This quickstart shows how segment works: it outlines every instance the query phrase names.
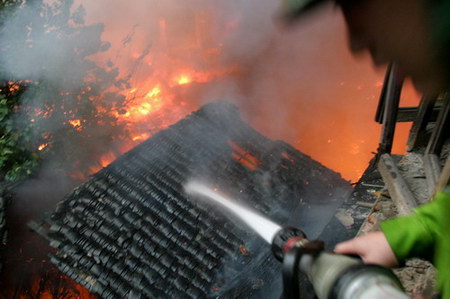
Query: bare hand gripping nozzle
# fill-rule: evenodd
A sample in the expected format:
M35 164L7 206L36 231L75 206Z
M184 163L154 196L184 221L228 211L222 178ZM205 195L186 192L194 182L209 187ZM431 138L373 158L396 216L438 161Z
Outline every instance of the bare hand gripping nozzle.
M304 232L294 227L282 227L253 211L238 204L214 190L198 182L190 182L185 187L187 193L201 195L213 200L231 211L250 227L260 234L271 245L274 256L282 263L284 298L289 299L300 299L300 279L305 275L312 283L318 299L377 299L381 298L404 299L409 298L403 291L402 285L392 271L380 266L363 264L361 260L353 257L325 252L323 241L314 241L308 240Z

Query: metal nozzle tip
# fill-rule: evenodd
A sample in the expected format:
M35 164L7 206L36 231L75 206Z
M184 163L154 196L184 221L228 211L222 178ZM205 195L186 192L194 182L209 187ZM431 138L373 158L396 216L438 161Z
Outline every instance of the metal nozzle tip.
M306 238L306 236L304 232L294 227L288 226L289 227L285 227L278 231L274 238L272 242L272 251L274 255L279 261L283 261L284 253L284 248L287 242L292 238L298 237L302 238Z

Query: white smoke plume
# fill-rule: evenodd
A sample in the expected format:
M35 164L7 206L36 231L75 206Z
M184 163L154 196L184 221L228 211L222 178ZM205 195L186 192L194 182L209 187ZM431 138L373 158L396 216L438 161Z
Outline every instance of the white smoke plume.
M140 51L151 44L152 67L140 66L140 74L145 76L170 69L174 64L170 57L181 48L186 50L186 54L176 54L184 67L200 70L235 66L238 71L211 82L190 100L199 104L220 99L226 99L237 103L248 120L257 128L273 138L285 140L330 167L344 174L346 178L354 180L362 173L378 143L379 127L372 121L383 79L383 71L374 72L369 59L355 60L347 49L344 23L338 9L330 5L306 19L295 24L290 28L281 28L277 23L280 1L262 0L241 0L221 1L193 0L180 2L175 0L161 1L99 1L78 1L86 8L87 20L92 23L101 22L105 24L104 38L112 43L109 57L119 58L116 62L124 73L126 68L131 65L129 58L131 53ZM208 56L187 54L191 46L199 46L202 51L218 49L218 54ZM162 37L161 20L165 22L166 38ZM124 47L124 35L131 38ZM198 40L192 43L196 35Z

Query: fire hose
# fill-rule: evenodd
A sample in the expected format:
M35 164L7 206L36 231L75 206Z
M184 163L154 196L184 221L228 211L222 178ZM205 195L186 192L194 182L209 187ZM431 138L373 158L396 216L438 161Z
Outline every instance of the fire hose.
M401 283L391 270L381 266L365 264L358 258L325 252L323 241L309 241L301 230L293 227L285 227L278 231L272 242L272 251L276 258L283 263L283 285L285 298L300 298L299 281L304 274L309 279L319 299L348 299L409 298L403 291Z
M326 252L324 248L324 242L316 240L308 240L304 232L294 227L282 227L276 224L255 212L234 202L211 188L197 182L191 182L185 186L187 193L200 195L210 198L228 209L238 216L250 227L260 234L265 240L271 244L273 255L282 263L283 287L283 298L290 299L297 299L301 297L300 282L303 278L307 278L311 283L318 298L323 299L376 299L383 298L402 299L409 298L405 293L399 280L390 269L376 265L364 264L359 258Z

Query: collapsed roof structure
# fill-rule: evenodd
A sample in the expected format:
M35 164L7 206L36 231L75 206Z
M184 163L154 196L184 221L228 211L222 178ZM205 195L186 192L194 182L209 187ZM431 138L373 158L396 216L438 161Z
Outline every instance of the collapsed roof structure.
M348 182L335 173L283 142L270 140L257 132L241 120L235 106L221 102L206 105L186 118L150 138L96 174L66 197L52 214L46 217L41 224L33 223L31 227L47 238L56 250L50 259L59 269L94 293L106 298L147 297L197 298L202 297L279 297L281 290L280 266L273 258L268 244L233 218L210 203L191 198L184 193L183 184L194 178L204 181L283 225L289 224L300 226L310 237L317 237L352 190Z

